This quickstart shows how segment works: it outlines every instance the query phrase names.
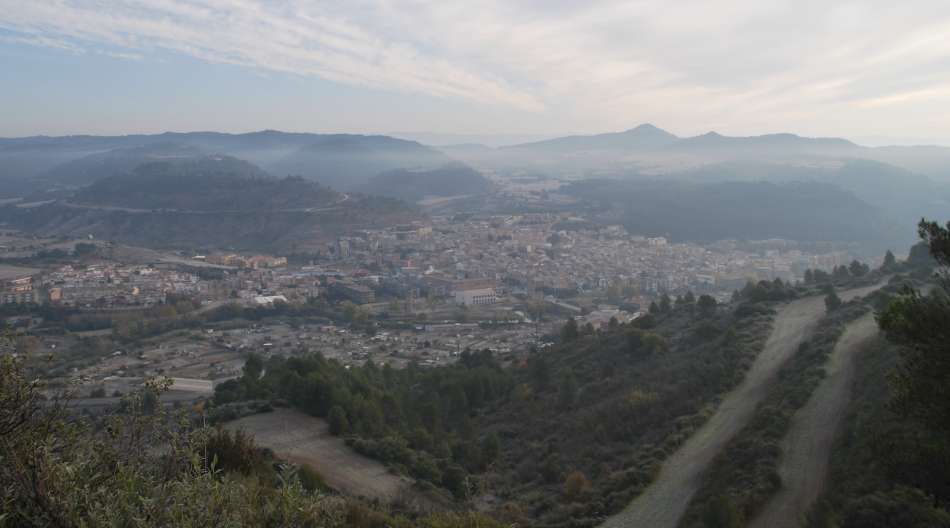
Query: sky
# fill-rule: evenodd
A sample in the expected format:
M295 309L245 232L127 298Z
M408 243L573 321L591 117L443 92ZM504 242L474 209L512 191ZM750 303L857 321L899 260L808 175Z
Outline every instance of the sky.
M803 0L600 0L572 1L548 0L459 2L448 0L315 1L305 0L0 0L0 137L81 134L110 135L208 130L236 133L270 129L294 132L341 133L433 132L476 135L515 134L546 136L623 131L647 122L685 138L711 131L737 136L785 132L814 137L872 137L950 138L950 1L930 0L843 2Z

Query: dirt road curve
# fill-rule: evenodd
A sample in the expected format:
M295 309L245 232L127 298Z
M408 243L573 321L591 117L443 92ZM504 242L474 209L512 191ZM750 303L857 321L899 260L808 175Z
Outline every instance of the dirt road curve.
M799 343L810 336L825 311L824 296L814 296L789 303L778 312L771 335L741 384L725 396L717 412L665 462L659 475L652 485L620 513L606 520L601 526L606 528L625 527L676 528L695 494L701 486L711 461L737 431L753 416L756 405L776 382L778 370L794 353ZM877 285L838 293L842 300L847 301L857 296L863 296L881 287L884 283Z
M867 342L879 331L870 313L851 323L840 338L825 366L826 376L817 386L806 405L794 415L788 433L782 442L783 457L779 462L779 472L783 482L783 488L768 504L765 510L750 523L750 528L772 528L797 527L797 516L802 513L809 502L830 486L830 468L835 442L852 396L852 391L858 368L858 359Z

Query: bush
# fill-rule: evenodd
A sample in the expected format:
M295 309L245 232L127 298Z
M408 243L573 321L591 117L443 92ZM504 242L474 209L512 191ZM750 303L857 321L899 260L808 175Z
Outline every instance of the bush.
M93 389L90 393L90 398L102 398L106 397L106 393L105 388L101 387L99 388Z
M729 497L725 495L717 495L710 498L707 502L701 517L704 528L743 528L745 524L742 514L738 509L734 501Z
M323 474L313 469L309 464L303 463L297 469L296 475L303 488L310 492L319 491L326 491L328 488L325 477Z

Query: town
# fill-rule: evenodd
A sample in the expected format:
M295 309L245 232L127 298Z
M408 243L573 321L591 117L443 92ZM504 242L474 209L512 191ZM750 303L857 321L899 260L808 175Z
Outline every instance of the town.
M464 349L489 349L507 362L525 355L533 347L546 347L569 316L582 327L597 331L615 321L623 324L681 296L708 294L720 304L731 302L735 291L760 280L798 283L807 269L831 271L851 260L844 252L814 255L796 249L797 242L786 240L740 241L728 238L707 246L678 244L628 233L623 227L589 228L585 219L544 213L523 215L469 215L465 218L442 217L388 229L354 232L302 257L252 255L215 251L203 256L172 252L158 262L111 262L102 250L84 264L61 266L29 275L4 278L2 303L49 303L85 313L95 327L65 336L46 335L45 346L66 348L85 335L105 335L120 332L131 314L163 305L203 312L234 303L248 307L315 302L349 306L355 316L303 325L278 319L259 323L206 325L198 337L182 332L132 351L116 350L100 363L73 374L109 385L109 393L120 393L148 376L166 372L181 379L181 397L200 397L217 383L237 376L248 352L287 357L317 352L353 367L369 361L402 369L411 361L420 366L452 363ZM7 320L23 328L42 324L42 319L12 316ZM104 250L107 244L95 240L90 245Z

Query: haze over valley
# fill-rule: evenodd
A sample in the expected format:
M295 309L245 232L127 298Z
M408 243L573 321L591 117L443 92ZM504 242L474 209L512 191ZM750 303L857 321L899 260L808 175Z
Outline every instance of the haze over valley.
M178 0L115 3L68 0L8 0L0 13L0 352L0 525L17 527L194 526L354 528L950 528L950 365L946 331L950 323L950 4L933 0L775 3L627 0L509 2Z

